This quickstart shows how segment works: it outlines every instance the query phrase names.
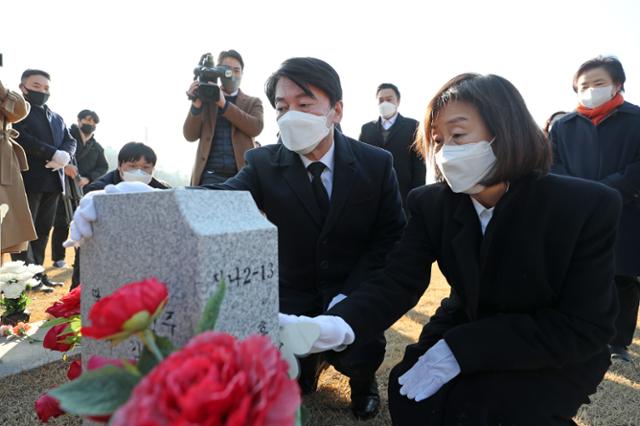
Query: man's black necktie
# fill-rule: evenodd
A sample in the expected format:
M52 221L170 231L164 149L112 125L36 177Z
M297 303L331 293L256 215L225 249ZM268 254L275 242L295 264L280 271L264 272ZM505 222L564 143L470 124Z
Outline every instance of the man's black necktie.
M307 168L312 175L312 179L311 183L315 197L323 217L324 220L328 214L329 210L329 199L327 191L321 180L321 175L326 166L324 163L318 161L310 164Z

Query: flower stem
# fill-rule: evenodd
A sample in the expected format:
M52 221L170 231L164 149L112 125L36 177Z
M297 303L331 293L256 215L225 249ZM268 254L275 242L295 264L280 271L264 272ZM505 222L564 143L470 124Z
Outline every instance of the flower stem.
M152 331L147 328L141 333L140 337L144 345L150 350L157 360L158 362L162 362L164 358L156 343L154 335Z

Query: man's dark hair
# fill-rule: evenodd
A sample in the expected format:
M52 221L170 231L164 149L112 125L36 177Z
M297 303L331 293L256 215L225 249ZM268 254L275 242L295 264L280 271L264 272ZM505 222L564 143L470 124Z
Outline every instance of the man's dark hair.
M580 76L586 72L596 68L603 68L609 75L614 83L615 84L621 84L621 91L624 91L624 85L626 78L624 70L620 61L615 56L599 56L583 63L573 77L573 89L577 94L578 88L578 80Z
M313 86L319 89L329 98L331 107L335 106L337 102L342 100L342 90L339 76L335 70L327 63L317 58L305 57L298 57L288 59L281 64L280 68L269 77L265 84L265 92L272 106L275 108L275 97L276 85L281 77L285 77L289 79L303 90L306 95L313 96L308 86Z
M145 160L155 166L157 159L156 155L152 148L142 143L138 142L129 142L122 147L118 154L118 165L127 162L135 162L140 160L143 156Z
M49 80L51 80L49 73L46 72L42 70L36 69L26 69L22 74L21 78L21 82L24 82L29 77L35 75L39 75L43 76Z
M225 51L221 51L218 57L218 65L222 64L223 59L227 58L231 58L236 59L240 64L243 71L244 69L244 63L242 57L238 51L232 49Z
M376 97L382 89L390 89L394 91L399 101L401 97L399 90L396 85L389 83L381 83L377 88L376 93Z
M432 134L434 122L444 107L453 101L469 103L475 107L488 129L495 138L493 149L497 160L493 171L480 183L486 186L517 179L531 173L542 175L549 173L552 157L550 144L527 109L525 102L518 90L507 79L494 75L483 75L467 73L453 78L443 86L429 103L424 120L415 144L416 148L422 152L423 156L433 158L438 144L433 138ZM434 165L438 181L443 178L438 168Z
M78 120L79 120L83 119L90 116L97 125L99 122L99 118L96 112L93 111L88 109L83 109L83 110L79 112L77 116Z

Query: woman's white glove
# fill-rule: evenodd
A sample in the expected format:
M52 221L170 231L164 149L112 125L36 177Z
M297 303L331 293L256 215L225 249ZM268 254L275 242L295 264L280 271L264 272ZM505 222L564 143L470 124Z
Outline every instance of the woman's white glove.
M398 378L398 381L401 386L400 393L417 402L424 400L436 393L442 386L457 376L461 370L459 365L453 354L444 339L441 339L423 355L419 359L407 372Z
M79 247L89 238L93 236L92 224L96 219L96 212L93 198L97 195L104 194L114 194L131 193L150 192L155 190L155 189L141 182L121 182L116 185L107 185L104 190L91 191L82 198L74 214L73 220L70 225L70 238L63 243L63 247Z
M351 327L341 318L337 316L322 315L313 317L290 315L279 313L279 322L281 327L294 323L302 323L307 322L315 324L321 329L318 337L312 344L308 353L317 353L330 350L339 351L344 350L346 346L354 342L355 336Z

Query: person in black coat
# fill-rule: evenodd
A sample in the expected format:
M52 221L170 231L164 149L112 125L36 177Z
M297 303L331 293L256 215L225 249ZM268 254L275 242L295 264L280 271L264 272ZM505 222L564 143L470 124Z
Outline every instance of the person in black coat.
M65 249L62 245L69 233L69 224L76 206L83 194L82 188L107 172L108 164L102 146L95 140L94 133L99 120L98 114L85 108L78 115L78 124L73 124L70 129L70 133L77 142L75 161L64 167L66 178L65 186L70 189L59 199L52 235L51 254L53 266L61 268L65 266Z
M636 327L640 297L640 107L624 101L623 96L625 76L621 63L614 57L599 57L583 63L574 77L573 87L579 98L577 110L560 119L551 129L551 140L554 150L554 164L551 171L560 174L578 177L602 183L619 192L624 203L616 247L616 283L620 308L616 323L616 334L610 343L612 359L631 360L627 348L631 344Z
M435 158L437 183L416 189L408 197L409 222L398 246L389 257L385 270L321 316L309 320L282 316L281 322L310 321L321 326L321 337L312 347L341 347L389 327L418 302L429 283L432 262L437 262L452 291L423 329L417 343L408 347L402 362L392 369L389 379L389 408L394 425L569 425L581 404L589 402L588 395L595 392L610 364L607 343L615 331L613 325L617 309L614 282L614 246L622 202L617 192L599 183L548 174L551 163L551 147L526 108L523 98L511 83L495 75L462 74L447 82L430 102L418 144L425 149L426 158Z
M27 252L12 255L12 259L40 265L44 264L45 252L59 197L64 190L64 176L63 169L70 161L76 150L76 141L70 134L62 118L46 105L49 95L50 75L44 71L29 69L22 74L20 88L31 105L29 115L13 127L20 133L16 140L23 148L27 156L29 169L22 174L30 210L38 238L30 243ZM45 291L50 286L60 286L64 283L50 281L45 273L38 277Z
M313 316L321 314L329 307L351 293L374 271L383 267L386 256L399 238L405 222L391 155L383 150L361 143L344 135L334 127L342 118L342 92L338 75L329 64L314 58L293 58L284 62L281 67L267 82L267 97L277 111L281 142L247 151L245 165L236 176L221 184L204 186L211 189L240 190L250 191L258 207L278 229L280 311L289 314ZM350 377L352 409L357 418L364 419L371 418L378 412L379 400L375 374L384 357L386 340L381 329L368 339L360 341L349 351L310 356L301 362L302 375L299 381L304 394L314 391L325 359L342 373Z
M388 83L382 83L376 90L380 112L380 116L377 120L364 124L361 129L359 140L366 143L385 149L393 155L394 167L397 177L403 205L406 205L406 197L411 190L425 184L426 174L425 162L413 147L413 143L415 139L418 122L414 119L405 117L398 113L397 109L400 103L400 91L395 85Z

